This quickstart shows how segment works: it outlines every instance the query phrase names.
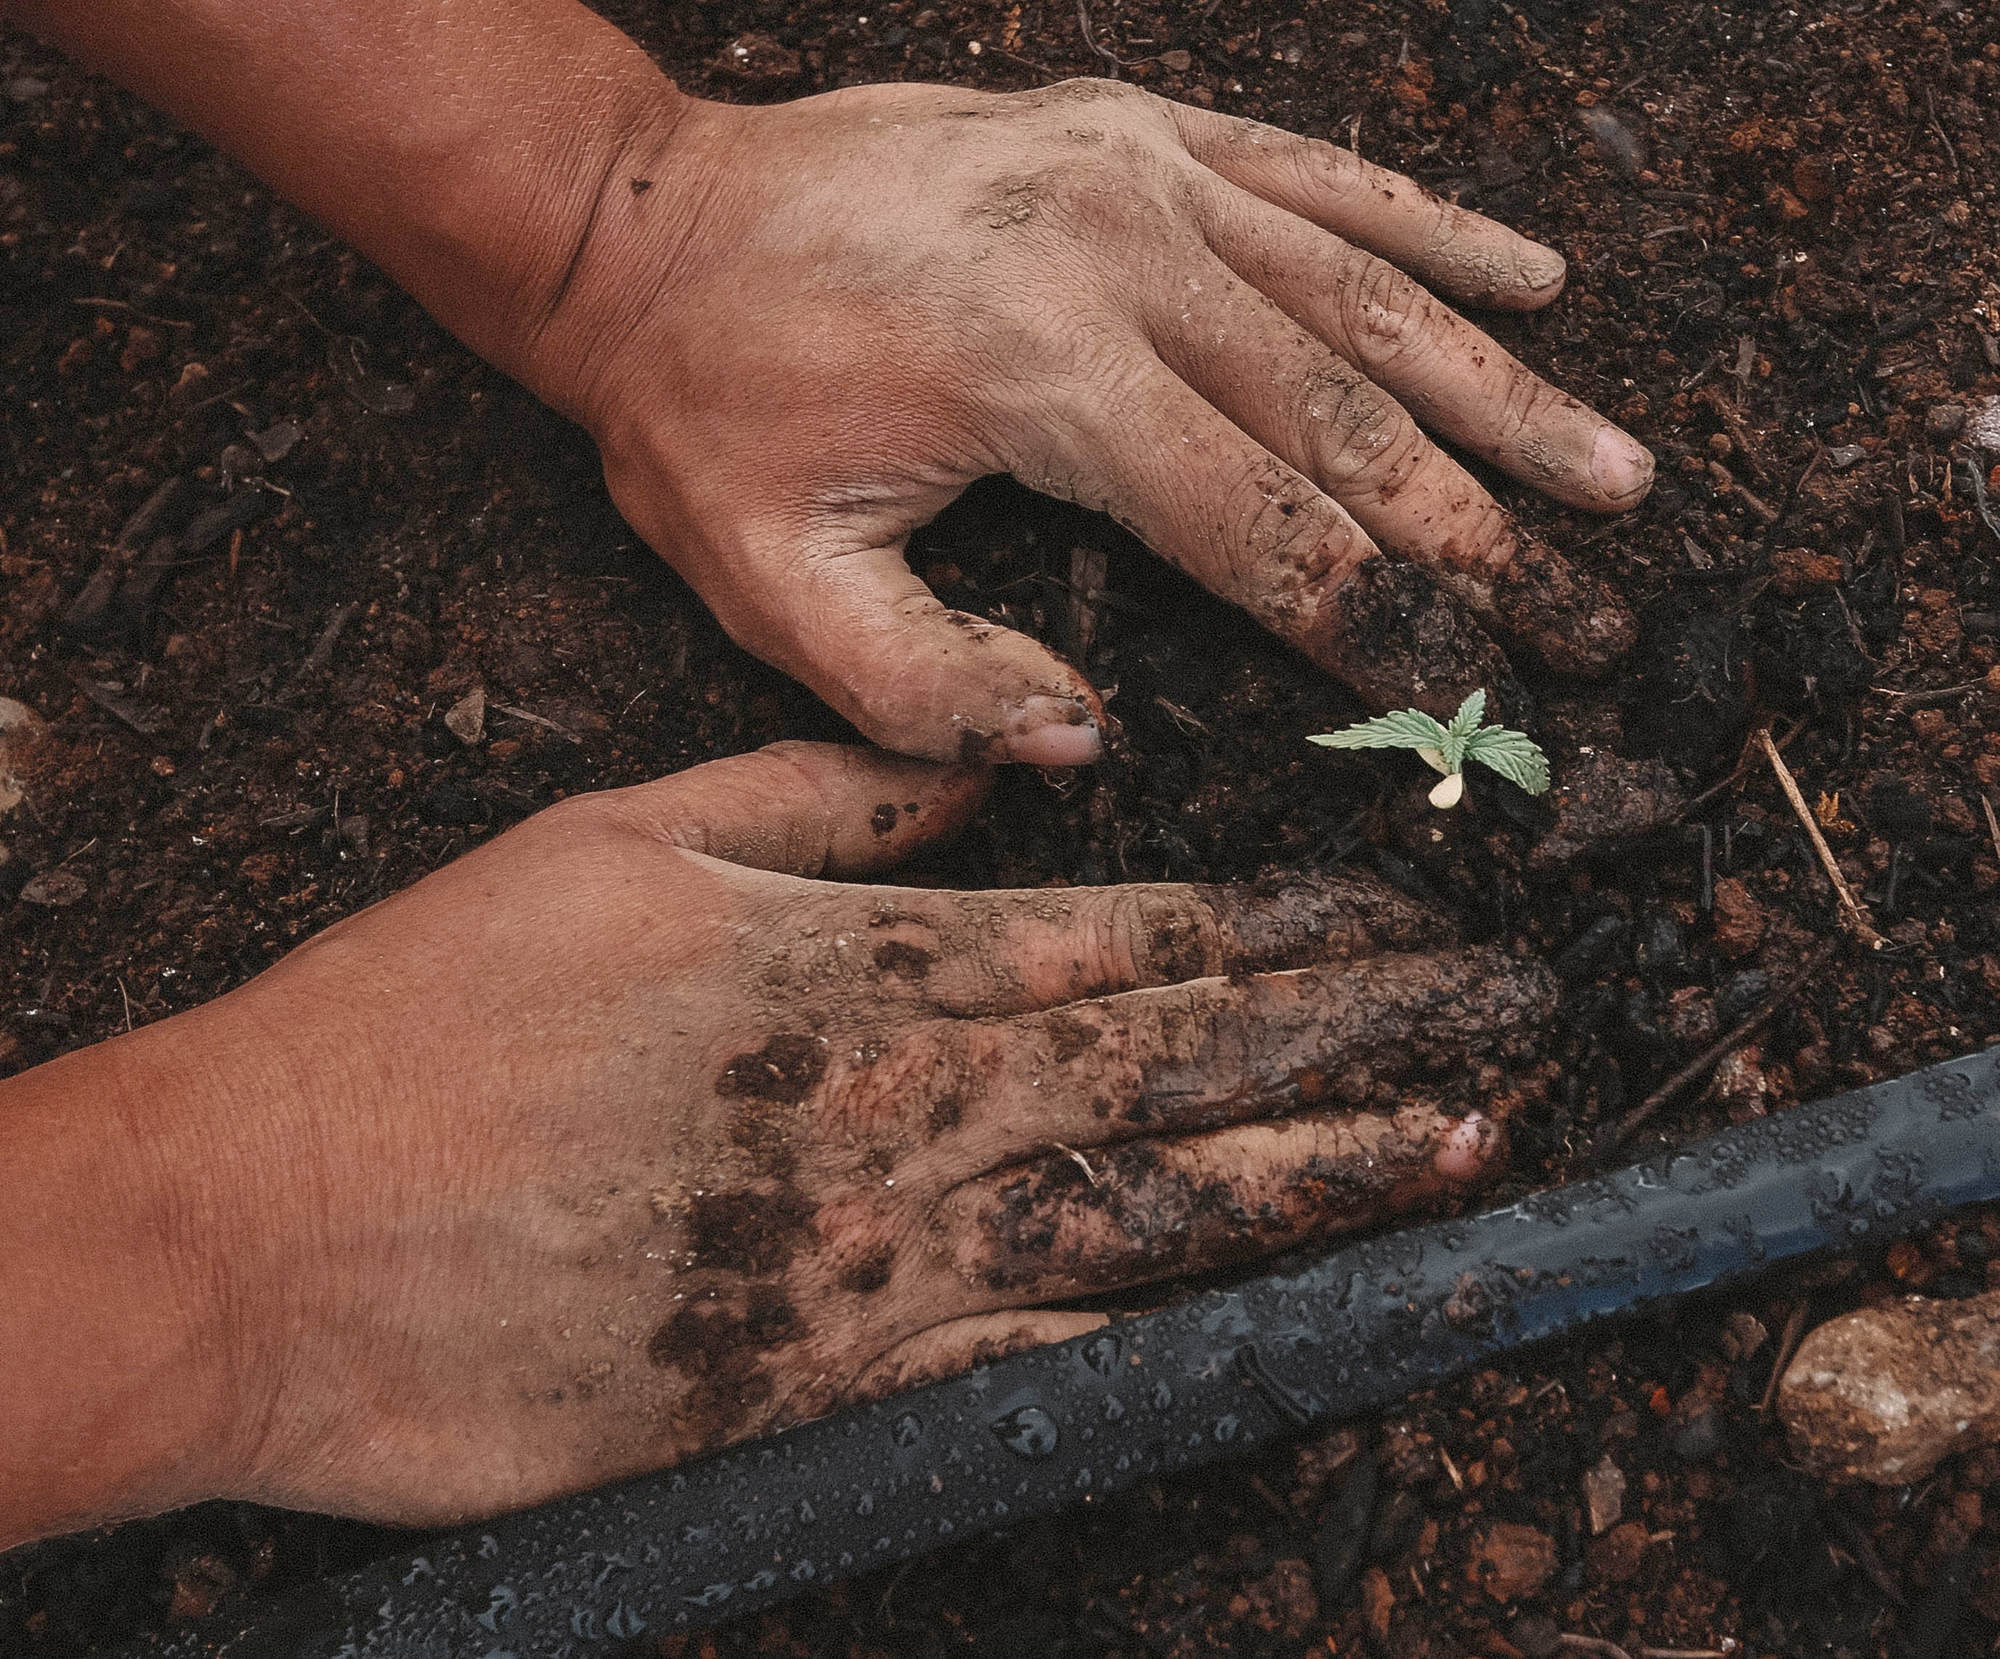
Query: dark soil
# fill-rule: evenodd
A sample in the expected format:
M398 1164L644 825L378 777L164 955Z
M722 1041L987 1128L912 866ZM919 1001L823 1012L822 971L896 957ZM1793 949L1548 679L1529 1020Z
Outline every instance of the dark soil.
M1638 515L1606 525L1505 495L1635 601L1643 638L1626 672L1601 687L1536 686L1558 766L1583 747L1662 762L1692 809L1644 838L1530 862L1546 810L1475 780L1469 810L1434 814L1407 758L1333 756L1303 741L1359 713L1339 689L1096 519L992 482L927 532L912 558L944 598L1077 652L1123 726L1112 758L1077 777L1010 772L983 822L926 866L926 880L1013 885L1365 865L1459 916L1470 935L1554 959L1568 990L1545 1053L1558 1082L1515 1128L1515 1183L1543 1184L1673 1137L2000 1041L2000 868L1984 802L2000 783L2000 537L1973 500L1982 477L1952 418L2000 390L2000 11L1974 0L1822 6L1225 0L1171 7L1098 2L1094 38L1154 90L1339 138L1565 250L1574 274L1550 315L1495 325L1522 357L1634 428L1662 457L1660 485ZM26 804L0 824L0 1065L14 1070L226 991L299 940L568 792L637 780L782 737L841 735L813 699L737 651L607 505L587 443L456 345L369 267L202 144L18 35L0 35L0 683L54 725ZM981 1542L664 1651L791 1654L1331 1652L1549 1659L1563 1633L1647 1648L1926 1658L1990 1648L2000 1627L2000 1528L1981 1508L2000 1458L1978 1455L1905 1492L1830 1491L1792 1470L1760 1401L1783 1326L1913 1286L1949 1296L2000 1281L1993 1220L1479 1376L1349 1432ZM769 0L610 6L695 92L759 100L902 76L1005 89L1105 69L1068 0L844 10ZM233 1505L24 1549L0 1562L0 1653L66 1656L350 1564L399 1540L369 1529ZM1742 1054L1619 1149L1611 1126L1838 931L1827 883L1763 763L1738 764L1753 723L1768 720L1891 951L1837 950ZM1608 1455L1626 1479L1621 1525L1592 1539L1579 1480ZM475 684L507 707L472 751L444 731L441 712ZM120 527L170 478L181 492L121 546ZM1547 1553L1553 1570L1509 1603L1493 1592Z

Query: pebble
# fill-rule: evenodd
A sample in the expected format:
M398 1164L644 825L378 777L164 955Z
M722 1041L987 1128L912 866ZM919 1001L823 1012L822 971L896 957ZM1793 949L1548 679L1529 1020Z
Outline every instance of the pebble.
M1941 403L1929 406L1925 418L1925 428L1927 436L1935 440L1948 441L1957 437L1966 425L1967 415L1963 406L1955 403Z
M20 75L9 81L6 89L10 101L19 104L27 104L47 95L50 90L50 84L34 76Z
M1915 1297L1853 1313L1823 1324L1808 1335L1781 1380L1777 1402L1794 1457L1807 1471L1829 1479L1897 1486L1925 1479L1947 1456L2000 1441L2000 1291L1963 1300L1944 1302Z
M1831 448L1828 452L1829 463L1835 471L1845 471L1868 457L1868 451L1864 446L1853 444L1843 444Z
M1768 1339L1768 1329L1753 1314L1740 1310L1730 1314L1724 1325L1720 1345L1725 1358L1735 1363L1752 1357Z
M1540 1529L1520 1523L1494 1522L1476 1535L1466 1571L1468 1580L1499 1602L1506 1603L1536 1594L1556 1569L1558 1555L1553 1539Z
M2000 455L2000 395L1986 400L1967 422L1967 434L1972 441L1991 453Z
M480 742L483 735L486 709L486 698L483 687L476 687L452 705L443 718L447 730L463 744L471 746Z
M50 908L66 908L85 896L89 888L83 876L76 871L63 866L57 866L34 877L22 887L19 896L22 901Z
M11 761L20 759L46 732L46 725L34 711L15 699L0 696L0 817L4 817L22 802L25 795L25 788L14 773Z
M1625 1475L1608 1453L1582 1477L1582 1485L1592 1536L1607 1532L1620 1521L1626 1485Z

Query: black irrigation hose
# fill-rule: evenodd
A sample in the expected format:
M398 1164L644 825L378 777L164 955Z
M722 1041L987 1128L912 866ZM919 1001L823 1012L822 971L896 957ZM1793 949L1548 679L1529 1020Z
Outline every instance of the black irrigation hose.
M1958 1205L2000 1197L2000 1047L1766 1119L1604 1177L1546 1192L1499 1210L1402 1232L1332 1253L1300 1273L1269 1276L655 1475L532 1510L347 1576L228 1627L138 1645L132 1653L208 1659L573 1659L762 1608L816 1586L1221 1458L1381 1405L1476 1367L1502 1351L1755 1272L1779 1261L1905 1233Z

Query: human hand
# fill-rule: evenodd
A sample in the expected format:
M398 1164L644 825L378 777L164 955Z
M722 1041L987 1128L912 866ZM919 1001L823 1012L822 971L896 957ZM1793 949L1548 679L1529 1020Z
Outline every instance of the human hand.
M46 1170L76 1141L80 1187L81 1248L133 1306L122 1315L56 1272L71 1330L37 1444L94 1423L86 1455L126 1455L119 1419L77 1398L94 1321L109 1324L110 1370L148 1380L137 1402L219 1402L194 1443L167 1449L158 1483L117 1486L125 1511L222 1494L413 1524L482 1516L656 1466L1102 1322L1039 1304L1220 1264L1380 1219L1477 1179L1498 1151L1509 1083L1494 1061L1522 1053L1550 1010L1547 973L1490 951L1449 949L1444 925L1385 888L1344 877L1264 892L1176 885L967 894L810 880L878 869L964 817L982 789L976 775L834 746L784 744L652 784L565 802L324 934L227 998L0 1085L0 1132L18 1126ZM145 1122L144 1190L125 1180L127 1120ZM55 1488L68 1502L88 1486L72 1459ZM23 1340L0 1369L33 1364L48 1345ZM109 1235L130 1225L141 1242L123 1266ZM45 1236L25 1192L12 1220Z
M875 85L752 109L677 99L631 137L606 172L588 228L517 372L598 437L612 493L629 521L689 579L740 643L809 684L876 742L914 755L1079 763L1097 754L1099 703L1077 671L1027 636L944 608L902 561L905 539L974 479L997 471L1112 514L1159 552L1382 706L1414 703L1444 717L1472 689L1511 683L1492 634L1566 672L1601 671L1631 640L1619 602L1518 525L1417 422L1563 502L1601 512L1631 507L1650 485L1651 456L1607 421L1538 378L1429 294L1517 311L1547 304L1563 286L1560 256L1329 145L1165 101L1120 83L1084 80L1005 97L933 86Z

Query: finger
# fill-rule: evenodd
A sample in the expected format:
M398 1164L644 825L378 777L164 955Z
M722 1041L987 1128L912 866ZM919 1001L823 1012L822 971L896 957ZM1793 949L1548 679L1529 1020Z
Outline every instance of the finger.
M848 1396L850 1404L871 1401L958 1375L1028 1349L1058 1343L1096 1330L1110 1322L1104 1314L1024 1310L971 1316L952 1320L904 1340L866 1368Z
M798 541L769 536L745 558L751 581L723 580L719 572L696 573L692 579L730 635L765 660L808 685L874 743L934 760L1066 766L1088 764L1101 752L1102 706L1080 673L1043 645L1016 630L944 606L909 569L898 546L801 548Z
M1093 384L1088 402L1069 412L1062 448L1014 470L1034 487L1107 510L1158 552L1349 684L1376 707L1414 705L1446 718L1472 690L1486 688L1496 708L1526 703L1506 659L1465 608L1405 563L1385 558L1348 512L1301 473L1227 419L1151 353L1121 366L1115 393Z
M1147 1139L1096 1152L1064 1151L966 1183L949 1194L933 1215L938 1249L963 1282L997 1295L1040 1300L1090 1293L1225 1265L1378 1223L1475 1182L1496 1164L1504 1141L1496 1124L1479 1117L1453 1118L1425 1105L1409 1105L1393 1113L1320 1112L1177 1139Z
M982 803L991 777L983 768L941 766L851 745L783 741L749 754L713 761L663 779L594 798L631 827L663 842L743 866L806 877L844 877L889 869L923 845L957 832Z
M1219 261L1185 286L1152 320L1161 357L1242 429L1309 475L1385 549L1409 558L1482 620L1527 645L1553 667L1569 672L1600 673L1633 642L1633 620L1606 587L1584 580L1548 546L1522 538L1513 520L1467 472L1428 439L1399 403L1291 318L1271 298Z
M1229 181L1284 210L1373 251L1455 300L1515 310L1535 309L1561 293L1566 267L1560 254L1485 217L1451 205L1410 178L1379 168L1348 151L1253 121L1170 104L1183 143L1196 160Z
M1387 950L1410 951L1449 945L1455 932L1445 919L1373 878L1343 871L1259 887L1135 884L1089 889L947 893L870 889L843 898L857 913L848 929L819 927L813 936L873 984L876 998L943 1014L981 1018L1055 1007L1078 999L1208 977L1349 962Z
M989 1168L1064 1145L1081 1149L1163 1132L1202 1129L1319 1106L1391 1103L1405 1077L1435 1071L1464 1079L1474 1058L1526 1055L1554 1008L1553 982L1545 967L1484 948L1450 953L1381 955L1353 965L1196 981L1124 993L1006 1019L933 1023L919 1028L855 1078L850 1094L908 1100L906 1131L918 1141L949 1142L938 1162Z
M1653 458L1637 441L1582 403L1557 390L1391 264L1244 191L1222 187L1210 193L1202 211L1204 234L1220 259L1433 429L1522 481L1570 505L1604 513L1629 509L1652 484Z

